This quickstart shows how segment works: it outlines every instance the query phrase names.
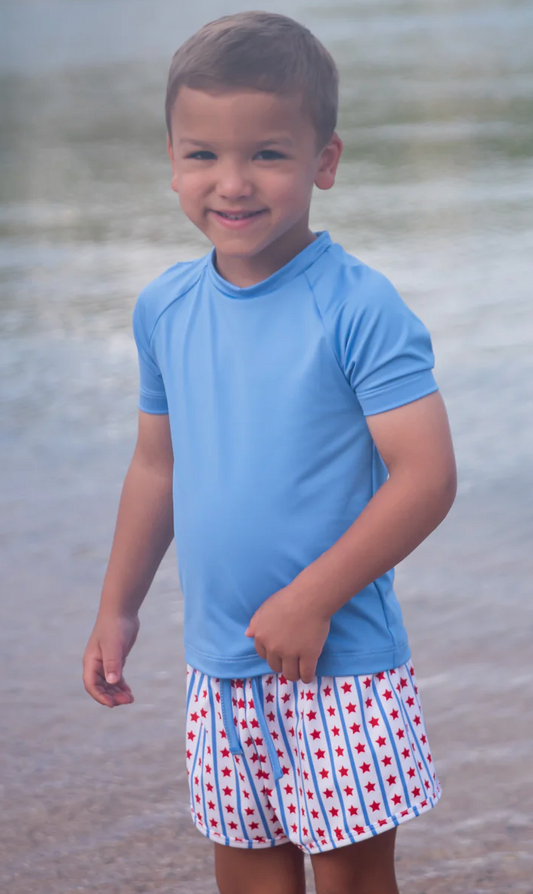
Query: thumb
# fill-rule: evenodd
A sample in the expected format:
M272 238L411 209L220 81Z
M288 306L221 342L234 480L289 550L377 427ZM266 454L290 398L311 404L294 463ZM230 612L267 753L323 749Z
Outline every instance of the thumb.
M106 652L104 651L102 655L104 672L106 681L109 684L115 684L121 679L123 663L122 658L118 652Z

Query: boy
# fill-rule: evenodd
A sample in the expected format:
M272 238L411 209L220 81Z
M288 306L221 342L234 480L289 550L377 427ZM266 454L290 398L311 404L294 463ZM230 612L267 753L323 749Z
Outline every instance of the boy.
M187 216L214 244L210 255L172 267L142 291L133 315L141 378L138 442L125 481L98 617L85 654L84 684L94 699L110 707L134 701L121 670L138 633L138 611L161 559L175 535L185 607L185 651L187 663L187 760L193 821L214 842L216 878L221 894L301 894L305 889L303 853L311 854L318 894L395 894L394 843L397 825L433 807L441 792L431 760L406 634L393 588L393 568L444 519L455 497L455 466L446 414L432 374L433 358L429 334L384 277L348 254L324 232L309 230L311 190L332 188L343 146L336 127L338 74L331 56L306 28L283 16L249 11L207 24L177 51L170 70L166 107L172 185Z

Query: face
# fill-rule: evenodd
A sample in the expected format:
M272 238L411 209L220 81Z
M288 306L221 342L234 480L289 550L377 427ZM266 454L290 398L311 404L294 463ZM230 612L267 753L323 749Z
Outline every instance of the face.
M215 95L185 87L181 87L172 113L172 142L167 141L172 167L172 188L178 193L183 211L216 247L217 264L253 261L259 262L280 259L283 264L315 238L309 230L309 209L313 185L326 190L333 185L343 143L335 133L327 147L317 154L317 138L312 122L301 112L299 96L281 97L256 91L242 91Z

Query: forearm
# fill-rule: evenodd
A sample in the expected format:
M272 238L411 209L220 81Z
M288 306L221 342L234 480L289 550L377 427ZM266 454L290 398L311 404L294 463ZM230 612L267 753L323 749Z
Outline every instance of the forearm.
M158 471L144 462L136 451L133 458L124 482L118 513L113 543L100 601L100 614L117 615L132 615L137 613L148 590L159 565L173 537L172 479L170 470Z
M351 598L410 554L440 523L449 511L455 497L455 476L453 471L441 480L429 482L423 487L415 472L404 471L390 477L376 493L350 528L328 549L295 578L293 585L300 588L308 606L330 617Z

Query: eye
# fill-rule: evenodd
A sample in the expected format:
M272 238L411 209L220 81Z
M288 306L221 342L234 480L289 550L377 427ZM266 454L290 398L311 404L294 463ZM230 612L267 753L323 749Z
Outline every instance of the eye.
M281 153L274 150L265 149L260 151L257 155L267 156L263 160L267 161L280 159L286 157Z
M190 154L185 157L191 159L206 160L210 160L215 157L214 153L207 150L200 150Z

